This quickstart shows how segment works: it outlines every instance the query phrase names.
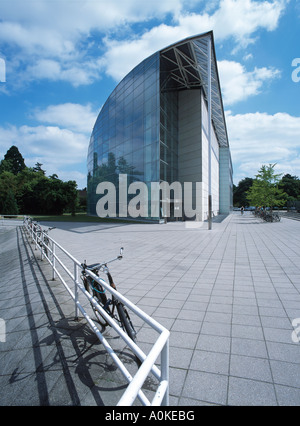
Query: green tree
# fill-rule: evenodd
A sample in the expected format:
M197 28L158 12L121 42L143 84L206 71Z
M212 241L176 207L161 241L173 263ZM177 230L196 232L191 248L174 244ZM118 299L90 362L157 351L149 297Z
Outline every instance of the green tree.
M3 204L2 210L2 214L5 215L17 215L18 213L18 206L16 201L15 196L12 190L10 189L7 194Z
M238 183L238 185L234 187L233 194L233 205L237 207L245 206L249 206L249 202L247 200L247 191L249 190L253 183L253 179L251 178L246 177Z
M0 174L0 212L4 213L3 212L4 205L9 193L10 193L11 191L15 198L15 196L17 191L17 187L16 176L12 173L8 171L5 171Z
M64 182L57 178L52 175L45 183L45 188L43 191L43 197L45 208L48 214L61 214L65 211L69 209L75 214L75 206L74 210L70 205L73 196L72 189L72 185L69 185L69 182ZM77 191L75 191L75 197L77 197ZM76 187L76 183L74 182L74 183Z
M285 203L287 198L287 194L283 190L279 188L279 184L280 180L282 174L276 174L274 169L276 164L270 164L267 166L263 165L256 176L251 187L247 193L247 199L249 200L250 204L255 206L270 207L272 212L273 206L281 206Z
M0 165L0 174L1 174L6 171L10 172L12 169L12 161L10 160L3 160L5 159L1 160Z
M4 159L0 162L0 213L15 214L19 211L24 214L61 214L67 211L75 214L78 204L78 198L77 185L75 181L62 182L55 173L51 177L47 177L41 163L36 163L34 168L29 168L25 166L24 160L17 147L13 146L7 152ZM110 167L113 167L113 157L110 162Z
M292 176L289 174L285 174L279 183L279 188L283 190L288 196L287 199L287 208L290 209L291 207L296 208L299 210L300 200L300 179L296 176Z
M279 183L279 188L280 188L285 192L286 192L289 197L291 197L296 200L300 199L300 179L296 176L292 176L289 174L285 174Z
M79 207L79 196L76 181L66 181L68 182L64 182L64 186L65 200L66 204L65 205L64 211L69 211L74 217L76 212L76 211Z
M43 174L44 175L45 175L45 171L40 167L44 164L42 164L38 162L37 162L33 168L32 170L35 172L39 172Z
M9 171L10 171L15 175L16 175L26 168L25 164L24 159L16 146L12 145L5 155L4 158L5 161L8 162L10 168Z
M47 177L40 173L34 172L32 168L27 168L17 175L17 197L19 208L22 213L31 214L41 214L45 207L43 192L46 188Z
M66 211L70 211L74 214L77 207L77 185L75 181L64 182L58 178L56 174L49 177L45 176L41 170L37 172L30 168L26 168L15 177L16 196L20 210L20 212L28 214L61 214Z

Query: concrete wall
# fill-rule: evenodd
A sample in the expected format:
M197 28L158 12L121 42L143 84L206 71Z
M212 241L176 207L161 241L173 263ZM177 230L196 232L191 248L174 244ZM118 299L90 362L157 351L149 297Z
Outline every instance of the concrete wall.
M209 190L208 186L209 184L208 149L209 151L208 134L208 112L206 104L202 96L201 104L202 106L201 111L202 121L201 119L202 142L202 182L203 188L202 193L203 211L202 220L206 220L208 213L208 194ZM219 211L219 147L217 139L214 130L213 125L211 128L211 184L212 206L212 211L214 215L217 215Z
M178 165L179 171L179 181L183 186L184 182L202 182L202 160L201 137L201 90L186 90L178 93L179 99L178 105L179 105L178 115L179 119L178 126L179 150L179 161ZM192 212L188 213L187 209L189 205L198 212L199 210L200 221L202 217L202 204L196 207L196 201L201 202L202 198L202 185L198 185L197 192L196 191L196 186L194 183L191 197L187 197L188 191L184 191L185 202L184 203L184 211L191 216Z
M208 212L208 173L209 169L208 164L208 116L206 104L202 96L201 90L187 90L179 92L179 109L178 113L179 121L179 181L183 185L184 182L199 182L198 187L194 183L192 194L193 204L190 198L186 199L185 208L187 204L197 210L198 214L197 219L206 221ZM212 200L212 208L215 215L219 213L219 147L213 127L212 126L211 141L211 178ZM197 201L201 204L196 206Z
M231 162L230 151L228 147L221 147L220 150L220 209L220 214L228 214L232 207L232 169Z

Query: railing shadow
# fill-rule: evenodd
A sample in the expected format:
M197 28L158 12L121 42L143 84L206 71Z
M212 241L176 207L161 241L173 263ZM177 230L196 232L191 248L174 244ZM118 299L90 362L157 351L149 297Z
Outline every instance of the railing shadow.
M14 383L31 377L37 382L39 405L46 406L51 404L52 399L50 395L51 390L46 378L53 372L61 371L65 382L64 392L68 393L68 399L71 405L77 406L81 405L81 395L87 393L87 389L78 389L78 378L84 387L89 389L95 404L99 406L104 405L101 392L106 391L114 392L127 387L128 383L116 381L110 376L110 387L97 385L93 372L97 366L97 381L116 372L117 368L110 358L97 337L92 331L86 322L77 321L72 317L66 317L58 299L59 295L55 296L55 286L52 288L45 276L42 269L33 254L32 248L19 228L17 233L21 278L33 349L35 371L24 375L21 365L12 372L9 383ZM37 317L34 313L34 307L30 297L33 285L40 296L41 306L39 312L44 311L46 315L46 321L42 324L38 323ZM128 359L128 364L133 363L133 355L123 350L119 350L121 357ZM26 272L24 267L29 268L30 274L28 279L28 269ZM45 347L49 347L49 351L43 351Z

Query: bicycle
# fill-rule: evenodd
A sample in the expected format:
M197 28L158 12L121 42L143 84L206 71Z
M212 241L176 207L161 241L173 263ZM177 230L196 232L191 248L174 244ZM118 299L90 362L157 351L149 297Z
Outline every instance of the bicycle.
M81 264L82 269L81 278L85 288L89 293L111 318L115 320L134 342L136 341L136 336L137 334L134 328L127 310L122 302L119 301L113 294L111 298L107 298L105 288L98 282L94 280L91 276L86 273L86 271L90 271L97 276L99 276L99 272L103 272L107 275L110 286L116 290L116 285L115 285L107 264L123 258L123 248L121 248L119 256L109 261L103 263L87 265L86 263ZM109 324L105 318L94 305L92 302L90 302L97 321L105 328Z
M33 222L34 225L36 230L37 240L38 243L42 250L44 255L47 257L48 257L48 252L50 241L48 236L48 232L56 228L54 227L50 227L46 230L42 230L42 228L37 222Z

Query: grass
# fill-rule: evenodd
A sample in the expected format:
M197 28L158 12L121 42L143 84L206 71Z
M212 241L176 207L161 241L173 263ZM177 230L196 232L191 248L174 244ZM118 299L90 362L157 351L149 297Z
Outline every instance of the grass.
M34 221L41 222L79 222L84 223L82 222L93 223L122 223L126 224L132 223L137 224L146 223L138 220L131 219L109 218L102 218L94 216L88 216L87 213L76 213L75 216L70 213L65 213L61 215L35 215L33 214L29 215ZM14 220L22 220L25 215L0 215L0 219L10 216L9 219Z

